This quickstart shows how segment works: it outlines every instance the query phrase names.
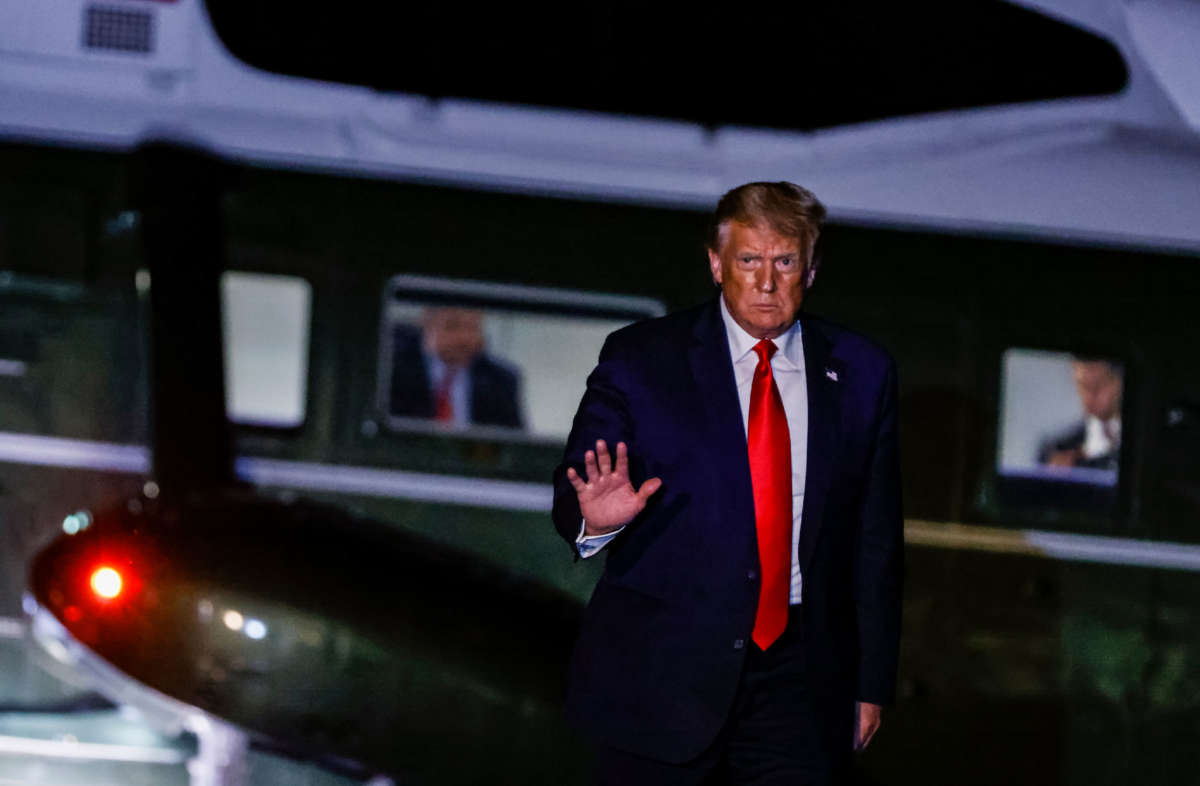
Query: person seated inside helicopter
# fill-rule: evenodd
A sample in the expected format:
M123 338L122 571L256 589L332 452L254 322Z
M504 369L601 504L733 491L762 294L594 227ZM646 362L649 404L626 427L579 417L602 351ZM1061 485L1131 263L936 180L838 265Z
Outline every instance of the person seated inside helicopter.
M1116 471L1118 467L1121 438L1121 408L1123 388L1123 370L1120 364L1103 358L1075 357L1071 363L1072 375L1083 413L1081 419L1069 428L1043 440L1039 449L1038 463L1048 467L1073 467Z
M401 323L393 327L393 361L389 401L391 415L434 420L449 426L486 425L520 429L525 425L520 403L521 374L517 369L487 352L482 311L458 307L428 307L423 312L419 326Z

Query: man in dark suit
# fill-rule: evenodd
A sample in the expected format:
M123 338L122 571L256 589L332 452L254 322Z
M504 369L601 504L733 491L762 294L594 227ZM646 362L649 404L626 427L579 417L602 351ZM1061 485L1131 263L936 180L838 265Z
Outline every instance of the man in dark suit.
M711 274L722 293L709 304L631 326L609 336L587 384L555 483L553 517L559 533L585 558L604 549L606 566L586 611L570 670L566 713L597 745L596 779L602 784L835 783L846 778L852 749L864 747L880 724L881 707L893 697L898 646L902 539L897 450L896 375L887 353L861 337L798 311L817 270L813 250L825 210L811 193L790 183L751 183L727 193L718 204L708 239Z
M519 393L520 379L517 371L485 353L481 312L472 309L448 307L428 308L423 315L421 331L409 325L396 325L393 333L392 374L389 398L390 415L423 418L455 425L477 424L519 428L523 426Z
M1123 386L1123 367L1118 363L1104 358L1076 357L1071 362L1072 375L1083 411L1083 419L1068 429L1042 440L1038 453L1038 463L1054 467L1074 467L1115 471L1119 468L1119 460L1121 433L1121 409Z

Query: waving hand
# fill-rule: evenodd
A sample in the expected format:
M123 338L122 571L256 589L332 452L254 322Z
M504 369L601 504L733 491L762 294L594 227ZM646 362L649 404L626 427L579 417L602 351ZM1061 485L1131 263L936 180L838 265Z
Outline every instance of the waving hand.
M568 468L567 477L576 492L580 509L586 524L586 535L598 535L613 531L629 523L646 505L648 500L662 485L661 478L649 478L635 491L629 478L627 448L624 442L617 442L615 466L604 440L597 440L595 451L589 450L585 455L586 483L573 468Z

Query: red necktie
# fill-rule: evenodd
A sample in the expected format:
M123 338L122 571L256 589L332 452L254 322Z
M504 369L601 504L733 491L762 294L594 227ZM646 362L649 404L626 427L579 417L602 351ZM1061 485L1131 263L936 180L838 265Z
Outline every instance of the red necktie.
M748 450L756 517L756 526L761 578L760 593L752 636L755 643L764 651L777 640L786 628L790 593L792 505L790 436L780 393L773 377L770 359L777 349L771 341L764 339L753 347L759 357L751 390L748 421Z
M435 421L448 422L454 419L452 395L452 389L457 372L455 368L446 367L442 381L435 394L435 408L434 417Z

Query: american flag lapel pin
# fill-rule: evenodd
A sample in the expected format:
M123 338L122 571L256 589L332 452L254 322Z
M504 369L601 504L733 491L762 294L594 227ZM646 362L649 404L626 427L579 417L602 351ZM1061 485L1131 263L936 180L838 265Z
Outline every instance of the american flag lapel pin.
M834 382L838 382L839 378L836 371L832 369L826 369L825 374L827 378Z

